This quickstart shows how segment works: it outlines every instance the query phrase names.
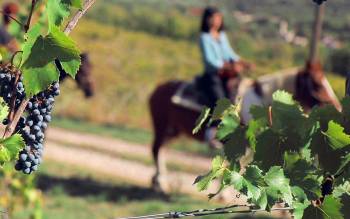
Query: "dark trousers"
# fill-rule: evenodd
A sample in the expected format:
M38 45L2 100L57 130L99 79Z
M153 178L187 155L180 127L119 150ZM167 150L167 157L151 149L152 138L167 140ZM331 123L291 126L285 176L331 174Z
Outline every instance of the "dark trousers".
M222 98L229 97L228 91L227 91L226 87L227 79L222 79L218 74L214 73L206 73L204 74L198 78L198 85L199 89L205 96L207 100L207 106L211 108L214 108L216 103L218 99Z

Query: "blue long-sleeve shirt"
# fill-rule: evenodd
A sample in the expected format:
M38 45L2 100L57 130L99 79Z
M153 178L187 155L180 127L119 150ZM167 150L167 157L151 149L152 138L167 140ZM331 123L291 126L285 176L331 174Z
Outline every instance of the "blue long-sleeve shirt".
M200 37L200 45L201 51L206 73L216 73L219 69L223 67L224 62L233 61L238 61L240 58L234 51L230 45L225 32L221 31L218 39L213 38L210 33L202 33Z

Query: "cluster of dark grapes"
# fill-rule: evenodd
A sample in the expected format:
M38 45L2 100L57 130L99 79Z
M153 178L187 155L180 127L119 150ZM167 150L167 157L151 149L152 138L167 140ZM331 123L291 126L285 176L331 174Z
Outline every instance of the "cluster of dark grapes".
M42 161L43 150L44 134L49 122L51 121L51 113L56 96L60 95L59 84L57 81L51 85L48 89L32 97L28 103L24 114L20 119L15 129L16 133L21 134L25 142L26 146L19 154L15 169L24 173L29 174L37 170L38 166ZM7 104L10 104L12 99L13 94L16 94L16 109L25 97L24 87L21 78L19 79L15 93L13 89L15 82L15 74L13 74L9 68L0 68L0 96L3 97ZM4 120L4 125L7 125L8 121Z
M324 2L328 0L312 0L319 5L320 5Z

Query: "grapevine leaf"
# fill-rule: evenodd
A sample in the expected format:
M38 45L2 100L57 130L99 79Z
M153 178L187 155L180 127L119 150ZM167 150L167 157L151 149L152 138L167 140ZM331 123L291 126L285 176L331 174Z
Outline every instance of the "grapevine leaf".
M350 153L347 153L346 155L341 158L341 164L337 171L335 175L342 174L344 170L344 172L349 172L350 166Z
M244 178L252 183L253 185L258 186L263 186L264 182L264 181L262 173L262 169L261 171L257 166L253 165L251 165L247 167L244 175Z
M81 0L48 0L46 5L47 11L47 15L48 19L49 27L50 30L55 27L61 25L64 19L70 15L70 11L71 7L81 8L82 4Z
M284 168L286 176L290 179L292 185L298 185L302 190L306 192L308 199L317 199L320 195L320 183L317 177L317 170L310 161L308 161L300 156L300 154L296 153L289 152L284 154Z
M333 194L334 197L338 198L342 196L343 195L345 195L350 196L350 181L347 181L342 184L334 187Z
M261 118L256 120L251 120L248 125L248 130L247 128L246 136L249 141L249 144L252 150L255 151L256 149L257 140L256 137L257 136L263 131L266 126L266 120L265 118Z
M46 88L53 82L58 79L58 73L53 73L52 69L52 64L56 58L60 60L65 71L70 75L74 77L77 72L79 68L78 61L80 64L80 53L74 42L67 36L62 32L56 28L53 28L49 34L45 37L41 36L37 37L37 38L31 48L30 54L22 66L22 70L24 75L23 81L25 85L26 93L31 96L37 93ZM34 78L39 80L33 80L31 73L35 71L38 76L34 76ZM48 71L49 73L45 73Z
M25 63L25 62L28 58L31 52L31 50L38 37L40 36L41 32L41 28L42 28L40 24L35 24L35 25L31 27L26 35L27 40L24 43L22 47L23 54L22 55L22 62L21 64Z
M4 119L7 118L9 112L9 108L3 99L3 98L0 97L0 122L3 122Z
M244 179L238 172L234 171L232 171L231 174L231 183L235 189L239 191L243 188L244 184Z
M64 3L60 0L48 0L46 6L48 21L49 27L50 29L56 26L60 26L64 19L69 16L70 12L70 10L69 5Z
M270 195L271 193L275 193L280 194L284 201L290 205L292 204L293 200L291 189L289 185L289 180L285 176L282 168L278 166L273 166L275 167L271 167L264 177L265 182L266 182L269 187L270 191Z
M254 157L255 162L259 164L259 166L263 171L267 171L271 166L278 165L282 165L283 161L282 158L282 154L283 152L280 144L279 135L278 135L270 129L267 129L267 130L257 137L257 141L255 151L256 151Z
M268 204L268 200L266 190L264 189L262 189L260 195L260 196L255 202L255 204L259 206L261 210L262 209L266 209Z
M251 199L256 201L260 198L261 194L261 189L259 187L255 186L250 182L249 181L245 180L245 186L243 192L247 195L248 199Z
M329 121L333 120L335 122L339 124L342 122L343 118L340 112L332 105L325 105L327 106L323 106L319 107L317 106L313 108L309 116L310 119L314 121L318 121L322 130L326 130L328 126Z
M261 120L265 121L266 126L268 123L267 117L268 115L268 107L259 106L255 105L253 105L253 107L252 105L250 109L250 113L255 121L256 120L263 119Z
M60 80L59 79L59 75L55 67L52 63L48 63L46 66L38 68L33 68L23 69L23 81L26 91L27 95L32 96L47 88L52 82Z
M239 158L245 154L246 148L248 144L248 142L245 137L245 133L246 129L242 127L238 127L234 132L228 136L228 138L227 142L224 143L224 151L225 155L229 161L233 161L234 162L238 160Z
M329 142L331 147L335 150L344 148L346 146L350 145L350 135L348 135L345 133L344 132L344 128L340 125L334 122L335 121L330 121L328 124L328 129L325 133L324 131L323 133L327 138Z
M311 145L310 144L311 153L313 156L317 156L318 157L318 161L320 165L326 173L327 172L333 174L336 172L341 164L341 160L340 158L345 155L343 150L334 150L330 147L327 139L322 132L318 131L312 138Z
M23 138L18 134L17 134L5 139L1 139L0 142L0 147L1 145L0 152L0 163L3 164L4 162L8 162L13 160L16 159L19 152L25 145Z
M304 191L304 190L297 186L293 186L292 188L291 186L291 190L293 195L298 202L302 202L303 203L308 201L308 199Z
M62 0L62 2L66 2L65 3L72 6L73 7L80 9L82 8L82 0Z
M273 94L272 113L272 128L274 131L284 133L290 135L292 131L292 133L300 134L300 135L304 134L304 131L299 129L304 125L304 123L306 120L304 116L300 106L293 100L292 95L286 92L282 91L278 91Z
M232 183L232 174L230 170L228 169L224 169L222 175L221 185L220 186L217 192L213 193L210 193L208 196L209 199L211 199L221 192L224 188Z
M236 128L240 125L240 121L239 117L232 113L228 113L224 115L218 127L217 133L216 135L219 140L222 140L226 138L230 133L234 132Z
M215 109L214 107L212 118L211 118L213 121L221 119L221 118L226 110L232 106L231 102L230 100L226 98L222 98L217 101L216 104Z
M206 107L202 110L202 111L199 117L196 122L195 127L192 132L194 134L198 133L206 120L207 120L210 114L210 108Z
M293 218L296 219L301 219L303 218L305 209L307 209L310 205L310 204L306 202L302 203L301 202L297 202L293 204L293 212L292 210Z
M194 184L197 184L197 187L199 191L201 191L206 190L214 179L222 175L224 170L223 163L224 165L224 161L222 157L218 156L214 158L212 162L212 168L210 172L205 175L201 176L198 176L195 180Z
M322 213L323 213L325 217L323 218L338 219L342 219L344 218L341 212L342 204L339 199L335 198L331 196L326 196L321 206L319 207L322 209Z

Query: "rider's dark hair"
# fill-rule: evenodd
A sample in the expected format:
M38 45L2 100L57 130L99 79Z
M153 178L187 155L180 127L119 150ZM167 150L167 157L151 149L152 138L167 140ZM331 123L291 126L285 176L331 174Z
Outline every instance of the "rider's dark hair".
M210 20L213 15L220 12L217 8L212 6L207 6L209 7L206 7L203 13L201 27L201 32L209 32L211 27L210 26ZM222 21L222 24L218 31L220 31L224 30L224 24Z

